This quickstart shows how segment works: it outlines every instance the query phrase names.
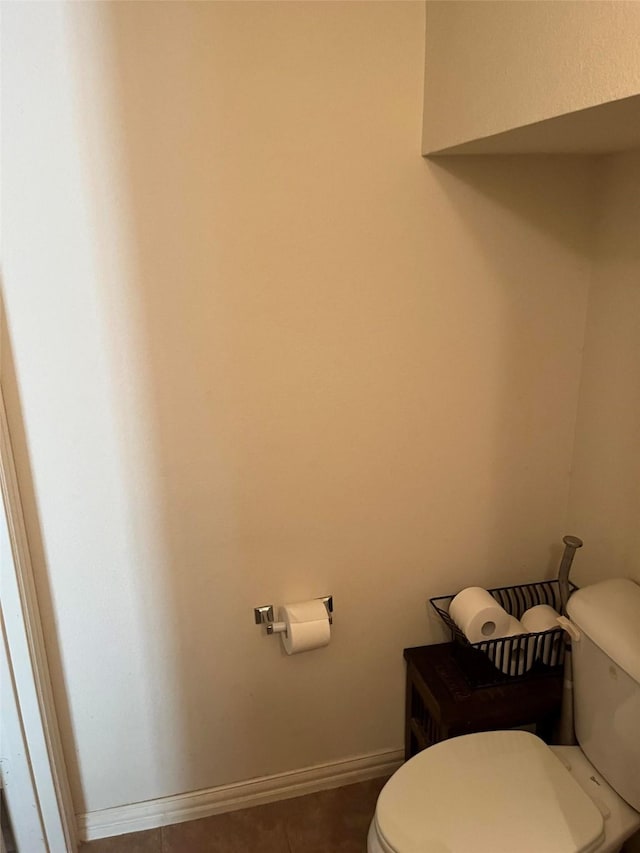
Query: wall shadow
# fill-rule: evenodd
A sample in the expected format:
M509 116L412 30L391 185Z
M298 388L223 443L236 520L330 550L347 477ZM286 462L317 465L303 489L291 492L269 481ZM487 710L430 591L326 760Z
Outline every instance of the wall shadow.
M600 169L604 159L602 155L520 154L516 155L496 155L438 156L424 159L436 176L447 174L521 220L528 222L537 231L582 257L589 256L599 212L596 203L600 180ZM488 234L486 221L479 220L467 213L465 217L471 232L482 242ZM465 216L464 208L460 205L460 216Z
M11 337L8 325L3 293L2 278L0 274L0 378L5 404L12 451L19 485L20 501L22 505L25 525L43 634L46 638L46 655L49 672L54 691L55 710L62 740L66 745L64 756L71 789L77 792L80 787L80 776L76 756L75 741L60 651L60 645L51 592L48 562L44 546L27 439L25 430L20 391L16 375Z
M600 177L599 218L594 248L594 270L586 335L581 396L572 479L570 515L574 526L583 528L587 547L578 567L581 582L594 582L605 577L640 577L637 518L640 505L640 461L637 438L640 427L640 354L638 327L640 312L640 150L613 154L603 159Z
M553 155L491 155L483 156L443 156L425 159L425 167L439 184L476 246L491 294L491 282L503 282L496 304L496 325L502 381L490 402L495 414L495 442L491 451L495 487L492 499L493 531L491 538L497 577L506 584L514 572L530 580L555 576L563 548L561 539L566 530L571 467L596 223L600 157ZM505 541L517 530L523 555L537 553L539 559L514 565L518 553L511 552L509 566L499 542ZM563 438L554 449L546 446L545 437L553 432ZM545 516L553 506L556 522L551 528ZM522 506L532 507L531 517L523 520ZM556 482L555 492L546 494L549 482Z

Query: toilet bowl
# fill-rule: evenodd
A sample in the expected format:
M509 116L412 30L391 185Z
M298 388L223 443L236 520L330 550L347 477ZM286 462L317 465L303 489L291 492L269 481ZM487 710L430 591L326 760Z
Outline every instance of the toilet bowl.
M524 731L494 731L466 735L437 743L410 759L392 776L380 793L368 836L368 853L618 853L624 841L640 829L640 586L631 580L615 579L580 589L569 599L574 671L574 718L579 747L550 747L536 736Z
M640 815L619 797L589 762L579 747L549 747L533 734L517 731L500 731L467 735L442 742L420 753L403 765L382 790L368 836L368 853L597 853L617 853L624 841L640 827Z

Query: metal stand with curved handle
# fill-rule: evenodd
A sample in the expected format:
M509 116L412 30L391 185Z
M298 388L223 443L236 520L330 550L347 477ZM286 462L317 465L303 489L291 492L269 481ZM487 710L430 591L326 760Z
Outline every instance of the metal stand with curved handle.
M558 740L560 745L573 745L577 743L574 724L573 678L572 669L571 644L569 634L565 628L565 647L563 685L561 711L558 729ZM577 537L566 535L563 539L565 548L559 569L558 579L561 601L561 615L566 618L566 607L570 592L569 585L569 572L577 549L583 546L582 540Z
M569 572L577 549L583 546L582 540L577 537L569 535L564 535L563 540L565 547L558 573L558 578L561 600L561 614L566 616L566 606L569 596Z

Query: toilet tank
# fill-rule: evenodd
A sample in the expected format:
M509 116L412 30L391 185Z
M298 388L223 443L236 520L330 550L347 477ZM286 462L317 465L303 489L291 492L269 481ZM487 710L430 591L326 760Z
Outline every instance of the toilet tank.
M574 716L577 739L585 755L623 799L640 812L640 586L629 580L616 578L576 590L569 600L566 612L580 630L581 638L572 642L572 653L574 684Z

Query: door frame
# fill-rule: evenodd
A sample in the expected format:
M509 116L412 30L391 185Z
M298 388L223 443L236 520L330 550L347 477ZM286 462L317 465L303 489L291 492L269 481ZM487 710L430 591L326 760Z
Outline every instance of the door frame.
M8 743L8 753L13 746L18 754L25 750L47 853L76 853L78 846L76 822L54 701L34 577L10 437L2 387L0 383L0 484L3 504L2 559L0 565L0 607L12 684L23 740L23 745ZM19 835L18 827L14 827L15 835Z

